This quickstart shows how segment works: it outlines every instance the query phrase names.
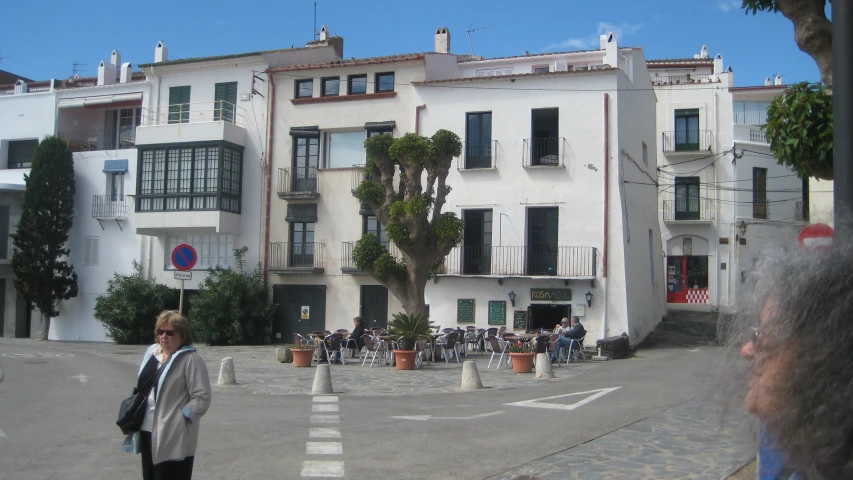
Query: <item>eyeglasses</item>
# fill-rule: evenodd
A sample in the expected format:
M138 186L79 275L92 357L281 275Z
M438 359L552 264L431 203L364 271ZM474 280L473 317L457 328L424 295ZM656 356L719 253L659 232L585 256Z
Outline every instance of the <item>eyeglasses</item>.
M165 334L170 337L174 336L176 332L175 330L159 329L158 328L156 332L158 337L163 335L164 334Z
M761 327L752 327L752 331L753 331L752 335L751 340L753 343L757 343L760 337L760 334L762 330Z

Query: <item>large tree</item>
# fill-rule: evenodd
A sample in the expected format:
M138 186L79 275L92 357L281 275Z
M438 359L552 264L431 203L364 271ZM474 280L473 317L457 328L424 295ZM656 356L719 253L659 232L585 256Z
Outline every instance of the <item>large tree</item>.
M451 249L461 242L464 224L453 212L441 212L451 188L446 181L453 159L461 154L462 145L458 135L446 130L439 130L430 139L411 133L395 139L387 135L373 136L364 143L368 157L363 181L356 190L356 197L371 208L379 221L386 228L388 239L396 245L401 253L402 260L395 259L375 234L367 234L360 239L353 252L355 266L375 278L398 298L408 315L425 315L426 311L424 291L427 282L440 266Z
M42 340L48 339L51 318L59 315L57 308L59 302L76 296L78 291L76 274L67 260L70 251L67 247L69 231L72 227L75 189L75 181L73 157L65 141L57 136L44 138L35 151L30 174L24 176L26 186L22 214L15 233L11 235L15 249L12 259L12 269L15 275L14 284L21 296L40 310L44 323Z

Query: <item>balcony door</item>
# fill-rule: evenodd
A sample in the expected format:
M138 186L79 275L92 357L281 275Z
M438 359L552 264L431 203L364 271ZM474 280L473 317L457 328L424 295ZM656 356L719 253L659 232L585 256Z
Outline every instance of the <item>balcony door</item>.
M492 244L492 209L486 210L463 210L464 232L462 254L463 274L480 274L487 275L491 273Z
M290 267L314 267L314 251L315 247L314 238L314 228L315 224L311 222L291 222L291 232Z
M294 147L292 187L294 192L313 192L317 191L317 168L319 164L319 137L293 137Z
M699 109L683 109L675 111L675 151L696 151L700 149L699 114Z
M465 157L465 169L484 168L492 168L492 116L491 112L467 113L466 130Z
M543 108L531 110L531 142L530 146L531 152L531 165L559 165L559 108Z
M540 208L528 208L527 255L527 275L553 275L557 273L558 251L559 209L555 207L548 207Z
M675 220L697 220L701 219L700 204L700 182L698 177L676 177L675 182Z

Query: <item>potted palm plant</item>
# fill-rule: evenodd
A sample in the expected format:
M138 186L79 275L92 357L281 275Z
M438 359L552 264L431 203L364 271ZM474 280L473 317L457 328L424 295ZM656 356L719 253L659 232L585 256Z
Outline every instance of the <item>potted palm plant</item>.
M397 347L394 351L396 362L396 368L399 370L409 370L414 369L416 353L415 348L418 337L431 334L431 323L426 315L408 315L404 313L398 313L393 315L393 319L389 326L390 333L398 338L397 343Z

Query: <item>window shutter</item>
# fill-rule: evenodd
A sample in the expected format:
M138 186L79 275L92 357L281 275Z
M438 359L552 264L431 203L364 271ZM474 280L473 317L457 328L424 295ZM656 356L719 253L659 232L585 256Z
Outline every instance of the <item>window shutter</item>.
M85 237L85 254L84 265L94 266L98 265L99 257L99 237Z
M234 111L237 99L237 82L230 82L228 83L219 83L215 84L215 105L214 120L223 120L234 123Z
M191 86L179 86L177 87L170 87L169 92L169 123L187 123L189 119L189 109L188 105L181 107L178 105L183 104L189 104L190 100Z

